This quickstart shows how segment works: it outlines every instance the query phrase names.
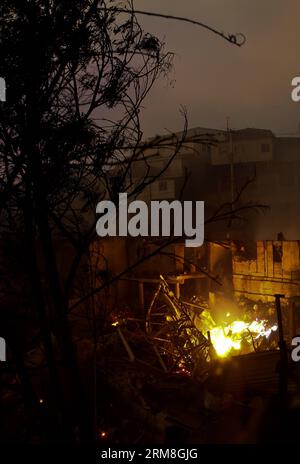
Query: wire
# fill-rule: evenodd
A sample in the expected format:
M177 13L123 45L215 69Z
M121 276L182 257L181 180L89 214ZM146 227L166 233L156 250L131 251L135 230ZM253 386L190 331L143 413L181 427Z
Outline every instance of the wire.
M112 10L116 12L131 14L137 14L156 17L165 19L169 19L188 23L199 26L210 31L211 32L221 37L232 44L240 47L245 44L246 38L243 33L227 34L199 21L194 20L189 18L152 12L139 10L131 10L119 8L115 8L111 7L112 8L100 8L100 10Z

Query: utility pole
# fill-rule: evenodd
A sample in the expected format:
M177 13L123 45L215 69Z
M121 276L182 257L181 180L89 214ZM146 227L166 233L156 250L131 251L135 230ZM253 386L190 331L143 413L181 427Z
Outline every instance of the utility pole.
M234 184L234 158L232 129L231 131L230 126L230 117L226 117L227 125L227 138L229 146L229 151L228 155L230 166L230 195L231 211L233 214L234 208L235 191ZM228 224L229 229L231 226L232 218L230 218ZM227 234L227 238L229 239L231 235L229 231Z
M234 179L234 157L233 140L233 136L232 131L230 128L230 119L231 118L227 117L227 129L229 145L229 151L230 171L230 178L231 198L231 208L233 212L234 206L235 193L234 184L235 184Z
M284 333L282 319L281 303L280 299L285 297L281 294L274 294L278 325L278 333L279 337L278 344L280 351L279 376L279 394L282 406L286 405L287 394L288 382L288 363L287 348L286 343L284 337Z

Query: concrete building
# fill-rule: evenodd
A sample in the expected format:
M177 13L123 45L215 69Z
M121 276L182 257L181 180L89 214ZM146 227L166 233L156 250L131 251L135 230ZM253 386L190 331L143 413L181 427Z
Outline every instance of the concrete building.
M246 221L241 221L240 234L238 221L234 229L233 237L240 239L246 232L249 238L259 240L276 240L279 234L289 240L297 240L300 236L300 219L298 213L298 206L300 199L300 137L277 137L269 131L254 129L246 129L232 133L232 155L230 151L230 142L226 141L213 148L211 162L214 167L216 183L215 188L216 196L212 203L216 203L218 198L223 197L225 201L230 200L232 189L235 199L247 183L249 183L236 203L236 207L253 204L266 206L266 210L260 209L245 214Z
M203 128L195 128L188 131L186 139L174 159L170 164L176 142L161 147L148 149L145 154L147 160L135 161L132 176L133 182L137 183L146 176L155 179L142 192L139 198L145 200L205 200L205 215L207 220L222 204L230 211L230 199L234 198L234 207L241 208L257 204L269 206L266 210L249 209L240 214L241 218L231 223L227 220L206 225L205 235L209 242L202 247L193 249L184 247L183 242L170 246L161 253L133 268L118 285L119 293L125 299L127 293L138 295L138 288L142 282L155 283L160 273L171 280L177 293L183 294L189 287L184 276L192 276L194 288L205 297L218 292L230 295L243 295L254 300L273 300L274 293L281 293L298 305L300 294L300 253L299 249L300 231L300 219L298 213L298 200L300 203L300 138L276 137L270 130L248 129L229 132ZM101 254L105 257L102 271L116 275L153 251L159 244L159 240L129 238L122 240L108 239L101 241ZM201 274L202 269L222 282L222 286ZM239 198L245 184L247 187ZM106 262L110 263L106 270Z
M166 168L174 151L172 147L152 149L147 152L147 166L142 162L136 162L133 176L136 180L148 170L148 176L155 176L164 169L163 174L147 187L142 194L142 198L147 201L155 199L168 199L205 200L205 218L210 219L221 204L230 209L229 203L234 200L234 208L242 208L237 221L207 225L207 234L209 238L223 240L227 238L237 239L276 240L279 233L288 240L297 240L300 236L300 218L298 214L298 205L300 201L300 137L277 137L270 130L256 129L243 129L230 132L203 128L195 128L188 131L185 142L170 165ZM258 208L248 209L251 205L266 206Z

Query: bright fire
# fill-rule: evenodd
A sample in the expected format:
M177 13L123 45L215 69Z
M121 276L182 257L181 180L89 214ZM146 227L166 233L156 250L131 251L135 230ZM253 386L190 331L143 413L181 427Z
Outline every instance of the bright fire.
M252 340L256 340L262 337L268 338L272 331L277 331L277 326L268 327L268 322L264 320L259 321L255 320L251 322L246 322L239 320L225 325L216 326L210 329L210 335L212 344L218 356L225 357L229 355L233 350L238 351L242 349L242 342L244 341L251 344Z

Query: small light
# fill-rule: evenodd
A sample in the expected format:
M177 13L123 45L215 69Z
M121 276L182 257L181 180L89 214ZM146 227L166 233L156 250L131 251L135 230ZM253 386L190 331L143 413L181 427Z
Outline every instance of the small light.
M41 397L41 399L39 399L39 403L42 404L44 403L44 401Z
M226 317L229 317L230 315L229 311L228 313L227 311Z
M105 431L102 431L100 435L101 435L101 438L106 438L107 434Z

